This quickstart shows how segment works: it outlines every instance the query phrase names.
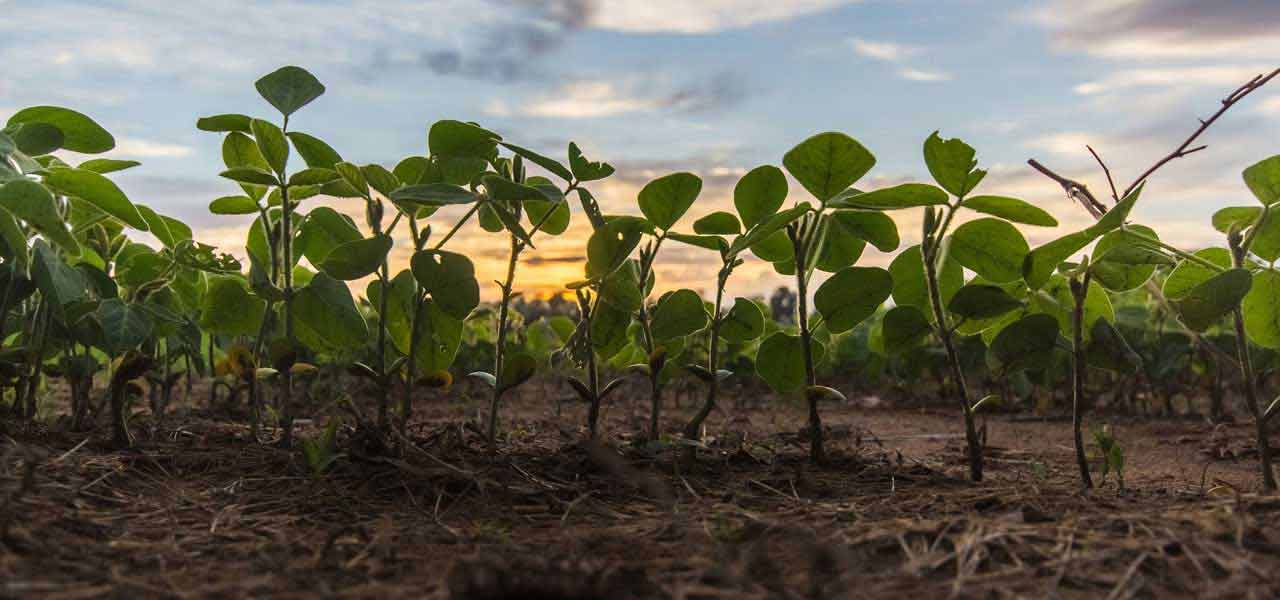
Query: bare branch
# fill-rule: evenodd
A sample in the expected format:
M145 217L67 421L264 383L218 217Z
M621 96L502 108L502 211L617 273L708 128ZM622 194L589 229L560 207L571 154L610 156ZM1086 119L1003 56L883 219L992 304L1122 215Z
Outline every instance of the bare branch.
M1259 74L1246 83L1235 90L1221 101L1221 106L1209 119L1200 119L1200 126L1173 151L1159 160L1145 171L1126 188L1123 195L1127 196L1141 183L1151 176L1154 172L1172 160L1183 157L1207 148L1203 145L1190 149L1191 144L1230 108L1254 91L1260 88L1280 74L1280 67L1267 74Z
M1069 199L1081 203L1084 207L1095 219L1101 217L1107 210L1088 189L1084 184L1057 174L1034 159L1029 159L1028 164L1035 169L1061 185Z
M1113 201L1118 203L1120 199L1110 170L1108 167L1095 150L1087 144L1086 147L1093 156L1105 174L1112 193Z

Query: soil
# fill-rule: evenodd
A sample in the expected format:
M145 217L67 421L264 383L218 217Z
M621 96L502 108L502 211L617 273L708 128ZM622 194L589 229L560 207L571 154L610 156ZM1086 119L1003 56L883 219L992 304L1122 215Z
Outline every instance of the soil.
M198 387L191 407L176 407L159 420L140 407L132 419L137 448L111 449L106 426L92 434L66 432L60 418L30 425L0 420L0 596L19 598L257 597L594 598L857 598L922 596L995 598L1278 597L1280 585L1280 497L1260 495L1249 423L1210 424L1203 419L1090 415L1090 425L1108 424L1126 453L1123 491L1114 474L1088 493L1078 483L1068 420L1012 414L986 416L987 478L979 484L967 481L959 418L945 407L910 407L869 398L823 407L830 459L820 467L808 464L801 406L751 389L727 398L708 421L706 446L692 465L676 459L678 449L648 450L628 433L643 429L646 396L639 387L619 392L604 414L606 437L599 443L582 443L584 411L553 384L536 383L502 407L503 442L492 452L473 423L482 400L479 391L456 386L447 400L424 393L407 435L382 448L348 424L339 431L340 457L324 475L312 475L302 452L250 440L243 414L208 408ZM320 403L301 412L317 417L299 425L299 438L316 438L327 417L352 422L350 414ZM663 429L677 432L693 407L666 407Z

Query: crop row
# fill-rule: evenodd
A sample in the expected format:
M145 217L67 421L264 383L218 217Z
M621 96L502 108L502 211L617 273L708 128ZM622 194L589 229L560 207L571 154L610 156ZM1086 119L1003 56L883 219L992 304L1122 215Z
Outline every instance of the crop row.
M563 160L534 152L472 122L438 120L427 131L427 152L387 165L350 163L328 143L291 127L291 116L324 93L323 85L301 67L283 67L255 84L279 118L224 114L199 119L197 128L222 136L223 177L239 189L210 203L213 214L254 216L246 236L247 265L194 240L190 226L130 200L107 176L139 163L100 157L69 165L60 150L96 155L113 149L113 137L85 114L43 105L16 112L0 134L1 369L12 416L31 419L45 379L62 378L71 390L73 428L94 427L94 376L105 372L114 444L130 446L129 403L141 394L140 378L153 382L153 410L162 410L180 374L212 369L217 386L248 397L253 437L259 440L268 397L285 446L293 444L296 397L325 365L343 364L376 390L377 414L360 425L381 439L403 439L416 388L448 389L469 321L495 319L491 366L469 373L489 390L486 436L497 447L503 400L556 357L561 372L587 408L586 435L598 437L600 408L628 377L646 379L651 400L647 440L669 440L691 459L728 378L724 353L751 348L755 374L776 392L801 394L807 404L811 459L825 460L821 406L844 395L819 381L820 365L848 360L925 364L928 348L964 423L970 476L983 478L983 442L975 415L1003 398L975 393L974 356L995 382L1042 380L1065 362L1071 381L1075 446L1083 485L1093 486L1082 434L1088 370L1149 375L1166 338L1144 353L1131 342L1147 330L1125 326L1116 305L1145 306L1171 319L1171 331L1201 348L1222 377L1236 378L1255 423L1265 488L1275 489L1267 431L1279 403L1264 401L1252 356L1280 347L1280 221L1271 208L1280 202L1280 155L1246 168L1242 176L1257 205L1222 208L1207 225L1222 233L1224 246L1188 251L1163 241L1155 230L1128 219L1155 167L1123 189L1111 182L1108 202L1036 163L1096 218L1096 223L1032 249L1020 228L1058 226L1052 214L1021 199L979 192L985 176L972 146L932 133L923 144L923 161L933 180L865 191L855 186L876 166L874 154L846 133L828 132L809 137L782 155L781 166L764 165L747 172L734 187L733 210L691 215L703 184L694 173L671 173L648 182L636 197L637 214L603 215L589 189L615 171L570 142ZM524 324L515 312L520 259L537 252L538 239L567 232L573 211L592 224L582 279L564 283L576 300L576 321L548 320ZM777 323L757 302L724 294L733 273L748 260L761 260L795 281L794 327ZM449 242L472 221L510 246L495 310L482 307L474 264ZM653 294L662 249L673 244L694 246L719 262L713 298L686 289ZM681 376L697 378L705 395L680 435L665 436L659 425L664 389ZM903 248L894 215L922 211L921 243ZM393 273L388 257L397 235L413 246L409 268ZM895 256L887 269L856 264L868 245ZM364 205L362 224L333 207L339 198ZM1222 110L1269 81L1276 73L1237 89ZM465 207L460 219L444 220L436 212L447 206ZM129 240L133 232L150 232L159 248ZM359 300L345 282L370 281ZM859 340L854 353L843 352L846 338ZM1170 159L1190 153L1190 139Z

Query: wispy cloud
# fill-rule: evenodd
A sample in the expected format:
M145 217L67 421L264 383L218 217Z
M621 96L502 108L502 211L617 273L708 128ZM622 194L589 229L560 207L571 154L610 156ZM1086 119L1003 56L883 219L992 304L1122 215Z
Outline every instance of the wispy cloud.
M189 156L193 153L193 149L188 146L144 139L128 137L122 137L117 139L115 154L119 156L141 158L177 158Z
M850 43L856 53L862 56L882 61L897 62L920 53L920 48L891 42L875 41L859 38L850 38Z
M1113 72L1102 78L1082 83L1074 87L1076 94L1089 95L1126 90L1133 88L1165 88L1174 87L1183 88L1208 86L1224 88L1240 84L1257 74L1266 72L1274 68L1262 63L1247 65L1198 66L1180 67L1126 69Z
M941 71L916 68L906 64L910 59L923 53L924 49L916 46L893 42L872 40L855 37L847 40L856 54L877 61L899 65L895 75L902 79L918 82L938 82L951 80L952 76L948 73Z
M773 22L778 22L813 14L854 3L859 0L700 0L694 3L683 0L600 0L598 9L589 21L590 25L596 28L636 33L704 34Z
M904 68L899 71L898 75L903 78L911 81L928 82L935 82L948 81L952 79L951 75L947 73L936 71L929 71L911 68Z
M1115 59L1157 60L1162 59L1273 59L1280 54L1280 37L1275 34L1280 25L1280 3L1267 0L1055 0L1030 12L1031 20L1049 29L1054 43L1060 48Z
M722 72L706 78L699 78L685 84L673 85L659 77L638 76L616 80L585 80L568 83L515 106L503 99L490 100L482 110L489 116L503 118L518 116L565 119L591 119L638 113L662 112L693 114L725 110L741 102L750 92L742 77L732 72Z

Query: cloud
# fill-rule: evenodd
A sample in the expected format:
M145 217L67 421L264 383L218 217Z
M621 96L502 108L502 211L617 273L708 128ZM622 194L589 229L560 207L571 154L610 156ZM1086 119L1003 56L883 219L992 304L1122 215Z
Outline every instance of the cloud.
M1113 92L1135 88L1186 88L1210 86L1226 89L1242 84L1255 75L1267 72L1274 68L1261 63L1249 65L1230 65L1127 69L1114 72L1102 78L1077 85L1073 88L1076 94L1089 95Z
M952 79L950 74L940 71L915 68L904 64L909 59L923 53L923 48L893 42L877 41L854 37L848 40L854 51L858 55L878 61L902 66L895 72L899 78L917 82L935 82L948 81Z
M129 137L118 137L114 153L119 156L137 158L176 158L189 156L194 152L191 147L182 145Z
M685 0L600 0L599 9L589 21L591 26L596 28L631 33L705 34L734 29L739 29L767 23L785 21L854 3L858 0L701 0L692 3Z
M1280 3L1271 0L1056 0L1029 13L1031 20L1049 29L1054 44L1060 48L1113 59L1273 59L1280 54L1280 36L1275 35L1280 26Z
M861 38L851 38L850 43L856 53L862 56L878 60L890 62L897 62L919 53L920 48L889 42L873 41Z
M948 81L952 79L951 75L943 72L933 71L928 71L911 68L905 68L898 72L899 76L910 81L927 82L933 82Z
M1274 117L1280 117L1280 96L1272 96L1261 102L1257 109L1258 112L1264 115Z
M489 116L504 118L516 116L563 119L591 119L638 113L666 112L684 114L696 114L723 111L736 105L749 95L749 89L742 77L732 72L721 72L709 77L674 86L660 78L651 76L634 77L622 80L584 80L567 83L547 93L540 94L515 108L503 99L491 100L482 110Z

